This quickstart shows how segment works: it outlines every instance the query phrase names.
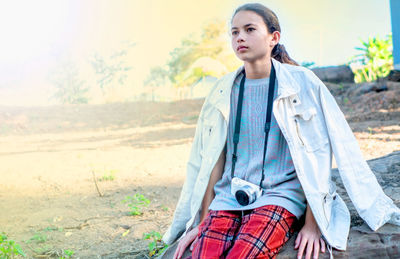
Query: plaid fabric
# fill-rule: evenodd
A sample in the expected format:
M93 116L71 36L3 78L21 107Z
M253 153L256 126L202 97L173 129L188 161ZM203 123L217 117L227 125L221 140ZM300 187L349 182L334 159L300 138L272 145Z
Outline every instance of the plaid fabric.
M210 210L207 216L199 226L198 242L194 246L191 257L186 258L199 259L197 258L211 259L228 258L226 259L251 258L275 258L278 252L294 233L294 224L297 220L296 216L281 206L273 205L266 205L252 210L244 211L218 211Z

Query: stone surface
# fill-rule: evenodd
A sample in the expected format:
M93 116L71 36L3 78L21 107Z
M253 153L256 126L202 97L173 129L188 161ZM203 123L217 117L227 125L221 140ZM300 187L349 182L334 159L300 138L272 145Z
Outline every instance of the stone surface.
M388 80L396 82L400 82L400 70L391 70L388 76Z
M336 83L345 82L354 83L354 75L350 67L348 66L343 65L341 66L333 66L321 67L312 69L312 70L322 81L327 82L331 82Z
M400 227L388 223L384 225L376 231L372 231L360 217L356 211L347 194L340 178L337 168L332 171L332 178L337 186L337 191L345 202L351 213L351 226L346 251L342 251L333 249L333 254L334 258L350 258L354 259L377 258L383 259L396 258L400 258ZM366 161L376 176L379 183L387 195L392 198L395 204L400 207L400 150L382 157ZM289 259L296 258L297 250L294 250L294 243L298 232L296 231L295 235L287 242L281 250L278 256L279 259ZM160 258L166 259L173 258L173 256L177 243L174 243ZM329 252L326 248L326 253L320 253L319 259L329 258ZM187 248L183 257L184 259L191 254Z

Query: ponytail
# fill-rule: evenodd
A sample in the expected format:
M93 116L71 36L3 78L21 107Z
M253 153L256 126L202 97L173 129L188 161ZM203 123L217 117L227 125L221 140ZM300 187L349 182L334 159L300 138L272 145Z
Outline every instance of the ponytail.
M299 66L299 64L295 61L289 57L289 55L286 50L283 44L278 43L277 46L276 44L272 50L271 57L277 60L282 63L287 63L293 65Z

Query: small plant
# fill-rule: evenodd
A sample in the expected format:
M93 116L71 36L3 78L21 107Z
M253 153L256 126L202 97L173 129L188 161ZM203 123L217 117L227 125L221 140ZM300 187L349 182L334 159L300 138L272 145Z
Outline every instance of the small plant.
M115 178L115 173L118 171L114 170L110 170L110 171L104 173L100 179L98 180L101 181L113 181Z
M135 195L131 196L126 196L126 197L122 202L127 204L130 208L132 210L128 213L131 215L141 215L142 213L142 208L148 206L150 202L151 201L144 196L144 195L137 193Z
M392 34L388 34L385 40L378 37L370 38L366 42L360 41L365 48L356 47L355 49L362 51L362 53L354 56L351 59L348 63L348 65L355 64L357 68L353 69L355 76L354 80L356 83L368 81L369 82L377 80L379 78L387 76L393 68L393 56L392 52L393 48L392 43Z
M370 127L367 128L369 132L368 138L369 140L372 136L373 134L373 129Z
M40 232L36 232L28 241L25 242L28 243L33 242L40 243L45 243L47 240L47 236L44 234Z
M68 259L72 258L72 257L75 252L73 250L69 250L65 249L64 251L63 249L63 256L59 257L59 259Z
M148 244L149 254L150 257L155 256L161 255L168 247L168 245L163 243L161 239L162 237L160 233L153 230L152 232L146 233L143 234L143 238L144 240L151 239L153 240Z
M7 235L3 232L1 233L0 234L0 258L9 259L19 255L25 257L27 256L25 254L19 245L13 240L8 239Z

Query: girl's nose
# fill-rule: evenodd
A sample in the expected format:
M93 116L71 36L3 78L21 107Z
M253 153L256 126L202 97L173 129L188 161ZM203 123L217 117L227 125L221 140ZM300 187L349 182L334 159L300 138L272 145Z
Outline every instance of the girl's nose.
M239 33L237 36L237 40L236 38L237 42L241 42L245 40L244 39L243 34Z

